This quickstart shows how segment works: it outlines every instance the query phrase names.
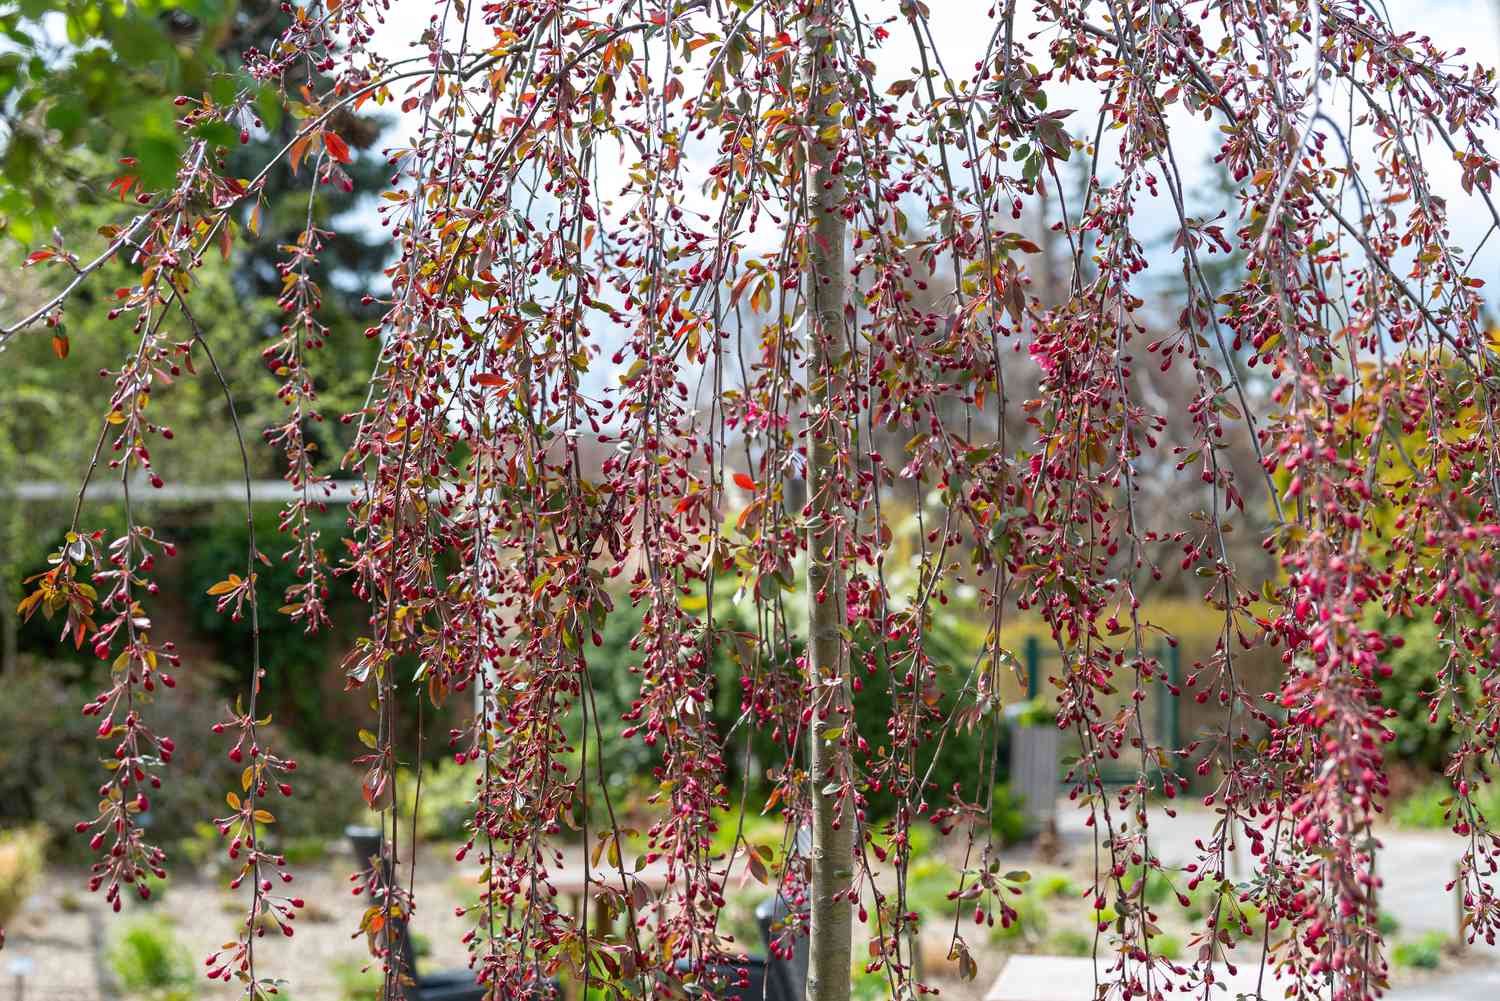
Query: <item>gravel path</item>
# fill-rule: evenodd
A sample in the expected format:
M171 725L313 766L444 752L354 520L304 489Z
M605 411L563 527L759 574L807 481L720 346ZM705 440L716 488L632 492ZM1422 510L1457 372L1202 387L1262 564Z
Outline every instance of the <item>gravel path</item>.
M7 948L0 956L0 1001L16 997L12 965L17 957L29 957L33 966L25 981L24 1001L115 1001L122 997L104 958L122 923L97 895L87 893L79 869L53 869L10 930ZM291 940L267 934L259 951L261 967L291 982L290 1001L340 1001L369 957L363 937L353 937L365 899L351 895L348 874L355 867L352 854L340 851L319 864L297 866L296 893L309 901ZM1386 907L1400 922L1396 940L1415 939L1432 930L1451 937L1456 929L1455 903L1443 886L1451 878L1458 849L1456 840L1441 834L1385 830L1381 863ZM158 902L147 906L127 902L125 917L155 915L170 923L198 971L205 956L233 937L244 907L244 892L232 896L218 881L175 876ZM460 941L468 926L453 911L468 891L463 879L473 877L472 866L458 867L445 849L424 850L418 866L418 909L413 926L432 951L419 964L425 972L464 966L467 957ZM1446 959L1442 970L1423 976L1400 971L1389 1001L1493 1001L1500 996L1500 950L1481 945L1468 951L1461 961ZM1209 834L1212 814L1184 810L1174 820L1163 817L1152 828L1158 852L1166 863L1186 863L1196 854L1192 842ZM942 982L943 1001L978 1001L1008 958L1002 950L980 945L978 980L973 984ZM1088 866L1092 834L1076 811L1064 809L1059 813L1063 851L1078 872ZM236 986L208 982L199 976L197 997L206 1001L227 1001L238 996ZM1034 861L1017 854L1014 864L1024 868Z
M247 890L232 895L218 880L171 877L158 903L126 902L123 915L111 914L101 895L87 893L82 872L76 869L52 869L9 932L6 950L0 954L0 1001L15 997L14 977L8 969L17 957L28 957L34 966L25 983L24 1001L114 1001L122 996L104 960L114 936L133 918L156 916L170 924L198 972L210 952L234 939L243 916ZM369 959L364 937L353 938L366 898L352 896L348 875L354 868L353 854L341 854L315 865L292 866L297 878L288 889L308 901L290 940L272 931L258 941L257 960L263 972L292 982L291 1001L337 1001L345 982ZM420 898L413 927L431 944L432 954L422 964L425 971L464 965L466 958L460 939L467 927L453 912L462 891L456 866L435 851L422 855L418 871ZM197 997L209 1001L239 997L238 984L211 983L200 975L197 979Z

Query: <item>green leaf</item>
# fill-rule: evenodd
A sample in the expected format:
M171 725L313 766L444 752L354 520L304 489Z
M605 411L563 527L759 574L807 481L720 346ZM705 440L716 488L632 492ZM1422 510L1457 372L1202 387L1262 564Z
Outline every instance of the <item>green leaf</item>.
M85 115L85 110L79 102L70 100L62 100L52 106L47 112L45 120L48 127L67 134L71 134L84 123Z
M142 180L142 186L147 189L161 188L171 184L175 177L179 164L179 145L174 141L161 137L147 137L132 143L131 152L137 159L137 168Z
M196 126L191 130L191 134L212 144L229 147L236 145L238 140L238 129L226 122L218 121L211 121Z
M211 79L209 92L215 103L221 105L227 105L233 102L238 92L238 81L231 74L217 74Z
M261 88L256 98L256 106L266 129L274 133L279 126L283 118L283 108L279 95L273 87L267 86Z

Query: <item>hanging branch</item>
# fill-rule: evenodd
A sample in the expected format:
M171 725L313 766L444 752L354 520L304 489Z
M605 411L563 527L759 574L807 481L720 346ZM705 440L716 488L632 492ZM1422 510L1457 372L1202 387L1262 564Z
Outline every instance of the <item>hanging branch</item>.
M114 660L108 688L87 707L117 746L99 815L81 824L101 854L91 881L111 898L164 864L136 819L173 746L145 724L145 702L175 650L152 639L140 599L164 542L135 518L141 479L154 484L147 405L160 377L202 348L234 416L233 392L187 302L206 252L234 253L236 212L283 163L319 184L352 185L335 114L394 103L419 124L386 153L393 177L379 204L395 252L377 359L344 464L361 478L349 553L330 571L310 521L326 478L315 459L318 242L345 221L307 217L282 266L284 329L265 349L288 412L269 432L298 495L281 516L300 575L282 610L314 629L340 576L367 607L367 628L341 670L379 715L358 763L392 852L358 881L387 999L410 979L395 944L418 899L414 833L400 830L395 773L422 733L397 712L408 685L437 706L465 691L474 707L450 735L457 763L478 769L466 844L481 898L466 914L474 975L493 998L535 998L556 975L619 994L715 993L738 974L720 915L739 872L797 904L774 949L810 934L812 1001L847 1001L854 957L901 1001L924 994L908 887L915 825L965 831L964 872L951 893L980 924L1010 923L1020 885L988 833L996 762L976 762L973 787L933 788L938 762L969 729L992 756L1010 652L1003 627L1023 617L1042 624L1057 654L1047 691L1081 752L1067 782L1096 839L1092 897L1100 996L1211 995L1224 962L1251 963L1339 1001L1366 1001L1385 983L1372 829L1388 792L1381 680L1405 619L1430 615L1448 652L1429 709L1459 735L1448 768L1468 937L1493 939L1500 917L1492 876L1500 844L1475 795L1500 761L1499 685L1500 345L1485 327L1478 250L1453 244L1457 198L1434 185L1432 150L1458 163L1462 193L1492 220L1494 77L1352 0L1002 1L964 14L983 54L971 71L944 48L936 6L915 0L535 1L439 4L411 59L389 59L373 43L395 0L288 4L281 42L246 65L301 118L297 132L249 181L227 175L223 151L196 137L171 188L147 193L92 260L39 248L30 265L67 268L57 294L0 336L60 322L76 290L125 253L139 277L110 307L135 333L86 482L109 446L128 501L126 533L110 544L79 521L21 609L65 614L67 636ZM225 723L250 750L245 796L220 823L254 880L248 931L210 970L263 993L253 945L265 914L292 916L261 876L281 866L254 833L271 774L291 767L265 748L252 704ZM595 678L629 679L623 734L649 760L651 822L637 835L615 818ZM1165 683L1152 604L1168 586L1204 597L1217 638L1179 687ZM749 763L765 743L766 802L788 826L780 853L737 832L728 854L714 854L719 811L750 796L725 785L727 755ZM558 908L553 883L580 810L591 878L607 853L614 874L593 901L629 918L624 935ZM1195 218L1180 138L1186 122L1211 130L1233 193L1221 217ZM1147 880L1211 894L1189 963L1166 959ZM1218 816L1181 873L1157 855L1165 800L1196 792ZM1183 692L1218 707L1214 724L1179 748L1151 733L1151 712ZM970 593L989 634L958 664L933 649L936 631ZM182 98L184 130L252 115L250 88L225 104ZM620 664L590 654L626 602L642 622ZM258 629L253 533L247 568L219 596ZM739 666L738 718L715 725L716 658ZM1098 98L1083 129L1048 100L1058 84L1088 84ZM1020 226L1028 211L1067 238L1068 279ZM1269 693L1251 686L1244 658L1259 647L1278 651L1284 671ZM1174 222L1171 250L1150 251L1140 220L1158 197ZM625 860L633 839L667 886L655 901ZM949 954L968 976L978 963L954 922ZM1247 843L1257 871L1235 884L1228 859ZM1079 199L1062 182L1072 157L1086 157ZM895 801L891 818L868 816L875 794ZM1213 283L1214 254L1240 262ZM1145 284L1165 260L1171 290ZM1268 921L1254 941L1245 904Z

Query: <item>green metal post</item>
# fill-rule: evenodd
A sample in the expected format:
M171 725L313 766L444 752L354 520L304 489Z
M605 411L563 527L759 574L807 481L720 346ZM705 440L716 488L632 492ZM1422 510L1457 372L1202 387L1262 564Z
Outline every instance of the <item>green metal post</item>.
M1179 710L1178 701L1167 689L1167 685L1180 686L1180 667L1181 647L1163 643L1161 662L1165 672L1165 678L1162 686L1162 710L1160 743L1171 751L1179 748Z
M1035 635L1028 635L1025 640L1024 650L1027 672L1027 700L1035 699L1040 693L1041 687L1041 642Z

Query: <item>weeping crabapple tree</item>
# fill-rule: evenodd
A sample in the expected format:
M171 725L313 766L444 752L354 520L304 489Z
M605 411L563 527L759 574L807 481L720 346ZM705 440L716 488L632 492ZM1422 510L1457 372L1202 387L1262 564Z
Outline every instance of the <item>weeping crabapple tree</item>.
M1277 972L1305 997L1369 999L1384 989L1373 827L1385 794L1382 656L1401 640L1366 623L1430 615L1447 656L1430 708L1459 734L1447 774L1468 937L1494 940L1497 835L1472 798L1496 765L1500 685L1500 345L1486 332L1474 254L1450 241L1452 211L1500 223L1491 195L1494 75L1392 24L1379 0L965 1L983 56L955 66L919 0L439 0L410 58L391 58L373 44L397 0L284 3L285 30L272 52L249 52L237 92L179 98L187 151L171 190L141 191L126 166L115 188L130 202L97 258L43 246L27 262L58 271L58 294L0 336L58 336L71 298L107 259L132 263L135 284L115 291L110 315L135 330L87 477L118 476L129 523L114 538L75 523L21 609L48 612L111 667L93 702L104 759L99 812L77 826L99 855L89 883L115 903L169 863L138 819L171 770L172 740L151 722L180 658L151 622L155 566L173 547L139 518L139 493L159 484L150 396L187 371L228 386L193 306L194 270L256 229L265 177L284 163L315 188L347 184L348 146L328 123L350 106L398 106L416 126L390 155L380 214L395 249L376 365L343 468L364 485L349 513L355 544L334 562L309 524L333 472L307 447L325 338L311 268L335 220L314 217L284 255L284 326L263 357L281 378L286 421L265 431L298 495L281 520L299 582L283 597L255 586L272 541L258 538L215 591L256 642L264 615L285 613L317 630L330 587L349 586L368 606L368 625L341 670L380 716L358 765L398 858L414 835L395 824L399 688L476 704L451 746L476 777L466 856L484 888L465 939L475 974L495 998L530 998L559 970L617 997L692 997L735 955L719 920L729 880L748 868L808 905L811 1001L847 1001L854 955L904 999L922 994L905 882L912 825L933 822L968 846L955 896L979 925L1012 920L1012 883L988 831L992 762L978 763L973 788L931 789L917 753L962 725L995 732L1006 614L1040 614L1056 639L1058 723L1079 738L1070 796L1098 834L1099 997L1210 996L1224 961ZM624 930L611 934L559 909L549 887L575 803L609 799L589 657L620 600L644 612L628 670L639 683L625 735L653 748L656 816L641 851L669 874L659 902L619 872L597 891ZM260 999L279 992L267 930L291 936L299 907L287 863L255 836L292 785L294 762L269 742L253 688L215 729L244 776L217 822L249 909L236 941L207 959L207 972ZM1160 667L1139 591L1165 567L1194 578L1221 637L1178 694L1218 707L1219 721L1183 748L1157 746L1143 719ZM1175 796L1195 773L1218 820L1175 885L1220 887L1181 961L1164 957L1140 868L1164 870L1151 837L1148 772ZM749 732L769 733L783 753L767 808L812 831L811 847L711 849L713 812L743 799L722 777ZM327 87L278 90L301 129L253 178L225 173L226 150L259 127L254 94L309 75ZM365 930L394 998L410 975L382 933L423 899L413 877L368 870ZM1227 219L1189 216L1179 144L1184 129L1210 130L1235 194ZM959 585L975 588L991 629L973 664L934 664L921 640ZM1193 440L1170 443L1139 385L1145 365L1186 373ZM1070 266L1057 296L1039 294L1036 251L1016 221L1046 198ZM911 586L892 585L890 504L931 491ZM714 730L710 655L728 644L740 655L741 733ZM1170 530L1148 527L1137 480L1164 467L1183 481ZM1236 667L1259 644L1277 648L1286 667L1278 691L1248 690ZM1248 580L1225 541L1234 526L1257 532L1277 571ZM1174 218L1175 244L1147 270L1146 207ZM884 691L887 726L862 733L849 707L857 690ZM1151 320L1145 282L1166 270L1178 299L1168 322ZM1253 446L1262 468L1241 483L1222 458L1230 443ZM1205 262L1230 250L1244 255L1228 286L1210 290ZM1088 114L1050 108L1047 92L1066 86L1096 95ZM894 819L868 820L861 799L874 788L895 793ZM616 857L629 838L615 821L582 837ZM1232 885L1228 859L1241 846L1256 861L1252 878ZM1107 791L1101 768L1131 761L1139 779ZM1066 199L1061 160L1087 166L1080 194ZM950 956L972 976L971 946L955 923ZM728 602L753 607L754 633L735 631ZM1460 208L1433 190L1437 170L1453 172ZM956 699L934 694L943 670L959 675Z

